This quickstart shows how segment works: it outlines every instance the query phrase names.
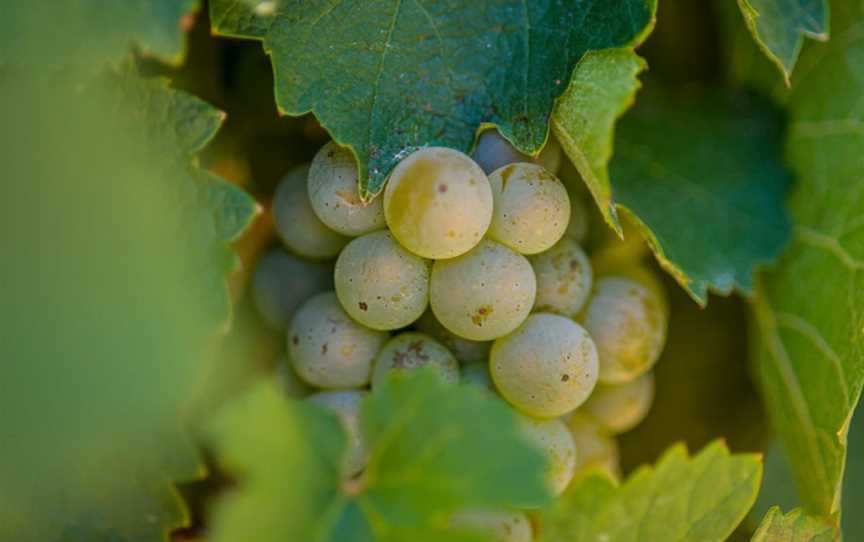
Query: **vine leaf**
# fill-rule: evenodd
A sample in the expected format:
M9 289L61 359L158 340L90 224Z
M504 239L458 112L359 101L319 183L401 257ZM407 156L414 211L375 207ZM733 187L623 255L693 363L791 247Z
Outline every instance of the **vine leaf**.
M802 55L786 101L791 118L786 153L791 167L799 179L789 205L795 224L793 244L775 268L761 275L755 307L756 323L755 363L767 409L785 447L805 509L812 515L835 518L840 510L842 481L847 450L846 436L864 383L864 218L864 182L859 161L864 151L864 136L858 127L864 122L864 114L857 105L864 86L861 68L864 57L864 40L860 31L864 12L859 2L839 1L832 3L834 38L827 44L811 43Z
M379 193L391 169L405 154L422 146L441 145L468 152L481 125L497 125L502 134L522 151L537 155L547 138L549 117L555 100L563 91L573 68L586 51L640 43L652 26L656 0L624 0L610 4L580 0L519 2L512 0L457 4L418 0L248 2L241 0L215 0L209 4L214 31L221 34L262 40L274 66L277 104L284 113L296 115L312 111L335 140L350 147L358 158L360 195L367 200Z
M614 542L636 540L671 540L688 541L725 540L745 516L755 500L758 492L762 469L760 456L751 454L731 455L725 445L718 441L711 444L691 458L683 445L676 445L668 450L654 467L641 467L620 486L616 486L608 477L599 473L586 476L568 490L542 517L542 542L561 542L577 540Z
M777 506L771 508L763 519L752 538L751 542L834 542L837 538L836 530L832 526L812 517L806 515L802 510L796 509L785 515Z
M827 0L737 0L747 26L756 42L765 54L781 71L788 82L801 50L805 36L822 41L828 41L829 13Z
M359 479L343 483L339 473L345 442L335 419L308 403L286 398L271 381L261 384L214 419L208 434L219 461L240 479L240 487L213 510L213 538L216 542L232 540L249 535L250 524L258 530L256 540L364 541L437 540L476 541L476 536L448 528L448 514L464 506L537 506L549 500L543 479L544 463L541 453L522 437L514 415L504 405L471 388L447 385L429 371L402 378L393 378L363 401L361 417L362 430L370 456L368 466Z
M0 85L0 113L17 128L0 134L0 153L6 173L17 182L2 184L3 224L26 235L10 236L8 249L16 255L0 268L4 303L0 373L0 425L3 429L3 460L0 464L0 540L121 541L164 541L167 532L189 520L172 482L201 476L204 467L181 427L183 409L207 369L214 335L227 324L230 312L225 276L234 263L228 244L249 221L256 208L252 198L199 170L193 155L217 130L222 115L199 100L128 71L108 74L75 93L24 76Z

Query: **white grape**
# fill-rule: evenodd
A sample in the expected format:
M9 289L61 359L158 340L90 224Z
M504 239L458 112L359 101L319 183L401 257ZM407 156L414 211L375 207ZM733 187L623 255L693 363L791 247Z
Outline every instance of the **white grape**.
M365 467L367 460L367 452L360 426L360 409L362 401L369 392L358 390L345 390L343 391L324 391L310 395L307 400L337 415L345 432L347 448L343 461L343 477L348 478L353 477Z
M495 129L489 129L481 133L473 153L472 157L484 171L488 174L503 166L518 162L535 162L554 173L558 171L562 163L562 153L560 145L556 139L550 135L538 157L534 158L519 151Z
M441 377L446 382L458 382L460 375L459 364L450 352L441 344L425 334L412 332L406 332L395 336L387 342L375 359L372 380L373 388L381 385L390 374L395 373L409 372L423 366L432 367Z
M274 328L284 331L297 307L312 295L333 288L332 267L324 264L304 261L280 249L274 249L269 251L259 260L252 279L251 294L256 307L266 323Z
M582 409L593 418L606 430L612 434L619 434L629 431L639 424L647 415L653 402L654 394L654 381L653 374L649 372L629 382L615 385L598 385L591 397L585 404Z
M531 523L525 513L517 510L495 509L484 509L472 508L458 511L451 518L451 526L478 532L487 535L490 542L531 542L533 538Z
M489 367L487 362L482 362L478 361L465 364L461 366L461 382L475 387L484 391L494 392L495 388L489 373Z
M597 344L600 363L600 382L618 384L632 380L650 370L659 357L665 343L668 319L665 302L654 289L632 279L621 276L604 276L596 281L594 293L584 313L584 325Z
M277 360L275 368L277 382L286 395L290 397L304 397L309 394L311 390L308 385L299 378L294 369L286 354L282 353Z
M539 418L549 418L563 415L580 406L590 395L597 381L598 373L597 353L594 343L586 330L568 318L557 315L541 313L531 315L525 323L513 333L494 342L490 354L490 372L498 390L508 402L524 413Z
M370 329L352 320L342 308L333 292L323 292L312 297L298 309L289 327L288 340L289 355L294 364L295 372L306 382L314 386L324 388L349 388L365 386L370 380L373 360L387 338L387 333Z
M331 141L324 145L315 156L311 164L308 175L308 191L312 207L317 216L325 225L342 234L350 236L357 236L385 227L385 222L382 202L379 197L367 204L360 199L358 191L358 174L357 165L353 155L349 150Z
M336 263L334 277L336 293L343 307L350 316L362 324L374 329L389 330L406 326L419 318L428 306L430 273L429 262L405 250L393 238L386 230L371 233L355 239L344 248Z
M488 232L489 237L523 254L535 254L546 250L555 244L565 234L571 213L569 197L563 184L553 175L540 166L532 163L519 162L499 168L489 175L489 182L492 188L494 203L493 217Z
M605 431L596 421L589 416L581 413L581 409L566 417L565 422L574 440L578 453L576 468L577 474L595 470L603 471L616 480L620 479L621 473L619 451L616 439Z
M510 332L519 326L527 317L535 301L536 281L531 265L525 257L496 242L484 240L475 248L460 257L435 262L432 269L430 289L430 304L435 316L442 325L455 334L468 339L480 341L494 339Z
M541 420L520 416L520 423L521 429L531 443L541 450L547 459L547 467L546 478L547 484L553 495L560 495L567 487L573 478L578 458L578 452L572 436L563 421L559 419Z
M396 239L408 250L420 256L433 259L450 258L463 254L479 243L489 226L492 217L493 201L488 179L478 165L460 151L439 147L428 147L412 153L395 167L386 186L383 205L387 224Z
M416 328L420 331L429 335L440 342L462 363L477 362L481 361L485 363L488 359L491 341L475 341L463 338L451 332L440 323L434 315L431 310L427 310L415 323Z
M280 182L275 192L272 204L272 211L276 233L288 249L300 256L316 260L327 260L336 256L349 239L330 229L322 223L313 210L307 193L307 179L309 164L293 167Z
M542 312L551 312L570 317L576 316L583 307L591 292L593 273L590 261L578 242L571 238L565 237L549 250L533 256L530 258L537 280L537 292L535 310Z

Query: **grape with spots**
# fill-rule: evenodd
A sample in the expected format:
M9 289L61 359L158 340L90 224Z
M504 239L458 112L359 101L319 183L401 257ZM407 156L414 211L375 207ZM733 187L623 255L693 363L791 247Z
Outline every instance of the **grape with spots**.
M537 280L537 294L535 311L550 312L570 317L574 317L581 311L591 292L593 277L592 267L588 257L577 241L566 236L548 250L530 258Z
M409 372L425 366L432 367L445 382L458 382L460 377L460 368L458 363L451 353L440 343L425 334L412 332L406 332L395 336L386 343L375 359L372 380L373 388L381 385L391 374Z
M404 327L418 319L427 308L429 297L429 283L430 267L429 262L407 251L399 245L388 231L378 231L355 239L345 247L337 260L334 273L336 293L344 309L353 319L373 329L390 330Z
M487 536L490 542L531 542L533 538L533 531L529 520L525 513L517 510L493 509L467 509L456 512L451 518L451 526L481 533Z
M475 341L463 338L447 330L436 318L431 310L427 310L415 323L415 327L420 331L429 335L443 344L455 356L457 360L463 363L476 362L488 360L488 356L492 341Z
M527 317L535 301L536 287L535 275L528 260L523 256L494 241L486 240L466 254L456 258L435 261L432 270L430 289L430 303L434 315L443 326L456 335L472 340L483 341L503 336L517 328Z
M654 394L654 379L653 374L649 372L629 382L615 385L600 384L582 409L607 431L614 435L629 431L639 424L647 415L653 402Z
M543 453L547 460L546 480L550 491L555 496L559 495L567 488L574 476L578 457L578 452L573 438L563 421L559 419L541 420L520 416L520 426L527 439Z
M339 419L345 432L347 448L343 461L343 477L349 478L357 474L365 467L367 459L366 448L360 428L360 409L362 401L368 392L360 390L342 390L338 391L323 391L310 395L307 400L335 414Z
M252 279L251 296L259 312L266 323L275 329L285 330L294 312L301 303L316 293L332 289L333 285L332 266L320 263L304 261L278 248L269 251L259 260Z

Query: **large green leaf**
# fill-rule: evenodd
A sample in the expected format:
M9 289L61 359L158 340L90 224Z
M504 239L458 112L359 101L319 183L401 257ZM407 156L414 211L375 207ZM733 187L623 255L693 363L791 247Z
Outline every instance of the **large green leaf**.
M589 475L570 488L542 518L542 542L594 541L615 542L650 540L658 542L724 540L744 517L756 498L761 476L761 460L753 454L731 455L723 444L718 441L708 446L691 459L683 445L674 446L666 452L655 467L641 467L622 486L616 486L602 474Z
M745 21L753 37L770 60L777 65L787 80L792 72L802 47L805 36L824 41L828 39L829 12L826 0L737 0Z
M522 438L514 414L503 404L472 388L446 385L429 371L403 378L395 377L363 401L362 429L370 454L368 466L359 479L343 482L338 480L344 443L332 419L303 402L284 398L272 384L263 384L217 418L209 434L218 460L239 477L242 485L213 511L214 542L251 538L260 542L289 540L334 541L475 540L473 536L448 529L447 514L465 506L537 506L548 499L543 479L544 463L540 452Z
M864 178L860 164L864 151L864 136L860 129L864 114L859 105L864 86L864 34L860 31L864 18L864 6L851 0L832 3L834 36L829 44L811 44L802 55L788 98L790 125L787 153L789 162L799 179L790 204L796 225L793 244L776 268L761 277L755 309L758 328L758 342L755 346L755 361L765 401L773 422L786 447L804 505L813 514L831 516L840 510L841 484L846 454L846 434L864 382L864 259Z
M181 428L181 413L205 370L215 330L226 324L230 313L224 275L233 262L227 243L247 221L255 205L247 196L216 183L193 165L192 155L217 129L219 115L200 101L129 73L102 78L95 86L69 95L56 86L38 84L25 77L0 82L0 113L13 129L0 134L0 156L8 182L2 183L2 218L9 257L0 268L0 286L4 309L0 321L0 432L3 436L0 470L0 540L161 541L169 529L185 523L185 513L172 482L202 475L202 465Z
M806 515L799 508L784 515L778 507L773 507L768 511L751 540L755 542L833 542L837 539L835 529L822 521Z
M601 4L590 0L540 1L493 0L478 2L413 0L337 1L327 0L248 3L242 0L213 0L210 11L214 30L221 34L261 39L273 62L276 79L276 99L281 111L295 116L312 110L337 141L351 147L359 159L361 196L368 199L380 191L390 170L406 153L423 146L440 145L468 151L481 124L496 124L505 136L526 153L537 153L547 139L547 125L555 98L563 92L573 68L586 51L638 43L652 24L656 0L626 0Z

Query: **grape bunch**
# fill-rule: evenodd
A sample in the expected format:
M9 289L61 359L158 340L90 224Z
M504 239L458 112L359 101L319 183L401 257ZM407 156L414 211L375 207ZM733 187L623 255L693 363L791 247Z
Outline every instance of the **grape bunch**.
M364 204L357 192L357 166L351 152L331 141L320 149L311 163L289 170L276 191L271 209L276 231L284 246L265 254L254 273L253 297L265 321L286 334L287 348L279 367L287 391L335 413L344 425L350 447L343 466L345 477L357 476L364 468L365 448L358 424L360 400L390 375L428 366L451 384L475 386L503 400L517 412L525 434L548 458L547 484L553 494L561 494L578 474L597 468L619 477L618 452L615 436L633 428L646 416L654 396L652 369L664 346L669 311L660 281L640 261L641 252L633 243L599 244L590 258L586 252L590 215L576 182L565 184L555 175L563 160L554 139L536 159L519 153L495 131L483 133L472 157L450 148L425 147L405 157L391 173L382 196ZM453 524L486 530L502 541L531 541L531 524L522 510L463 510L452 518Z

